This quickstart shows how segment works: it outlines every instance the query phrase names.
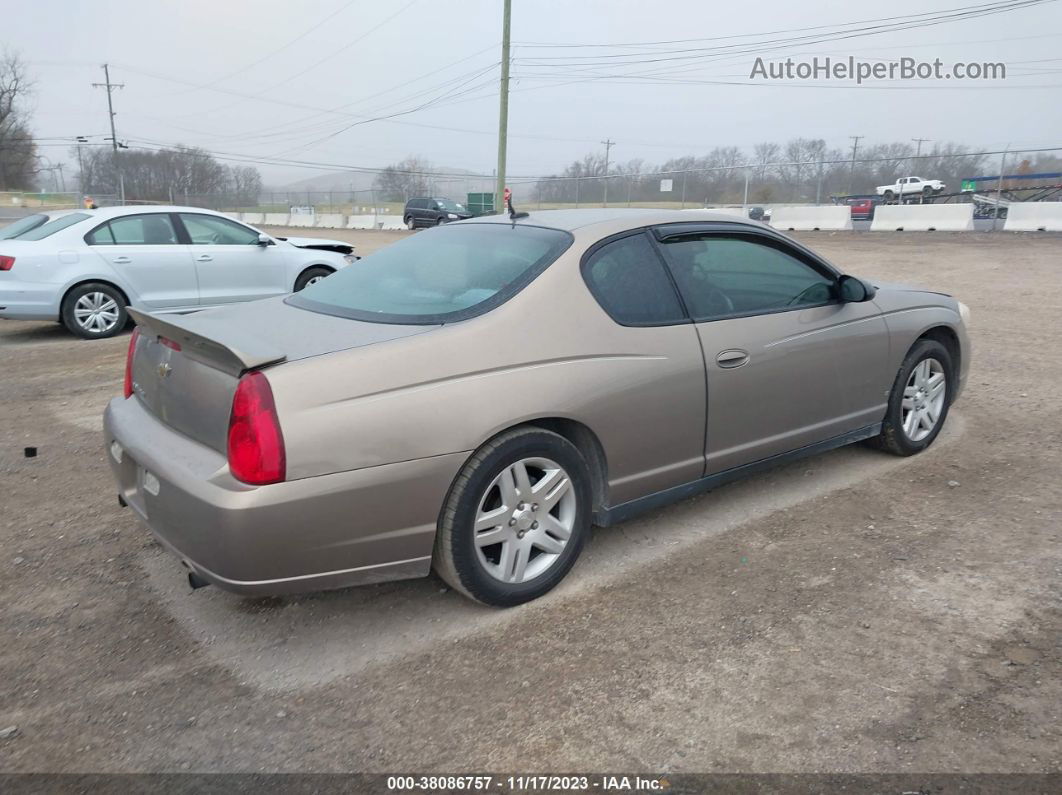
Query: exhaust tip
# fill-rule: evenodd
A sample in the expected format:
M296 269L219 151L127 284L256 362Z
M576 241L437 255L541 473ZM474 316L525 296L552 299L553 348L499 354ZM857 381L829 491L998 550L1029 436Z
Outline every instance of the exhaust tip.
M210 582L201 577L194 572L188 572L188 579L190 587L194 590L209 586Z

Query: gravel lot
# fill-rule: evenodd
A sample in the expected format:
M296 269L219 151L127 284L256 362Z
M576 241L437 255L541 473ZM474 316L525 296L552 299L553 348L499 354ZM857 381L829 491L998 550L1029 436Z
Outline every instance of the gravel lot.
M120 392L126 339L79 343L53 323L0 322L0 639L0 728L19 727L0 741L1 771L702 771L1058 772L1062 767L1062 544L1062 323L1062 238L1050 235L808 233L799 237L851 271L953 291L973 308L974 360L970 383L937 444L925 455L903 461L861 447L841 450L767 473L605 531L599 530L567 583L542 601L506 612L474 606L431 579L294 598L247 600L211 589L189 592L180 568L117 503L99 435L105 401ZM406 233L322 232L321 236L350 238L365 253Z

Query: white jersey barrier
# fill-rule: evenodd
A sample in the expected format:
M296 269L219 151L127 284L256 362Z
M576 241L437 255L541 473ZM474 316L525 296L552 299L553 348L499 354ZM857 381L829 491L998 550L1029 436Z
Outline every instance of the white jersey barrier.
M376 217L378 228L387 230L400 229L404 229L405 225L401 215L379 215Z
M974 231L973 217L974 206L971 202L962 204L921 204L899 205L877 205L871 227L871 231Z
M289 217L288 213L265 213L262 222L263 225L276 226L287 226Z
M1062 202L1012 202L1007 208L1007 216L1004 226L1004 231L1062 231Z
M348 216L345 228L350 229L376 229L376 216L364 214L358 215L352 215Z
M853 228L850 208L844 204L840 206L780 206L773 209L770 225L778 229L796 231L835 230L849 230Z
M315 220L313 226L319 228L341 229L346 227L346 216L341 214L320 214L314 216Z
M292 227L309 228L315 226L315 220L317 216L313 214L308 214L292 213L289 217L288 225Z
M264 214L256 212L246 212L240 214L239 220L243 222L254 226L263 225L264 223Z

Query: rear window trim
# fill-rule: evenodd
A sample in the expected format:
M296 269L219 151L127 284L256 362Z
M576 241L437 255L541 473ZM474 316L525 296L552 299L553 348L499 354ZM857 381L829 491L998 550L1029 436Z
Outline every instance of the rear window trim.
M292 293L283 302L298 309L353 320L391 325L408 325L439 326L471 319L492 311L510 300L529 285L566 253L571 249L575 239L570 231L542 225L521 224L518 226L549 230L563 235L567 242L552 258L537 266L527 269L520 277L487 299L472 306L453 312L429 315L411 315L384 313L372 313L326 304L300 297L300 293Z

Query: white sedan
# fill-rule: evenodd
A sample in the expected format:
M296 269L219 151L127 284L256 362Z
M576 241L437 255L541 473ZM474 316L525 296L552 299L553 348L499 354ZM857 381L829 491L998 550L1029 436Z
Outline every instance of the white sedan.
M22 232L0 240L0 319L58 320L75 334L88 339L114 336L126 325L128 306L154 313L180 313L294 292L356 261L352 246L338 241L273 237L211 210L183 207L126 207L50 213L41 224L25 223Z

